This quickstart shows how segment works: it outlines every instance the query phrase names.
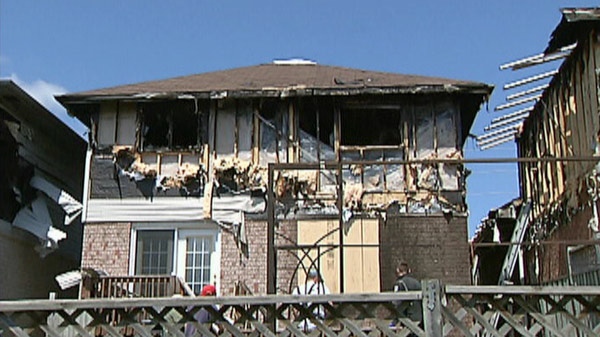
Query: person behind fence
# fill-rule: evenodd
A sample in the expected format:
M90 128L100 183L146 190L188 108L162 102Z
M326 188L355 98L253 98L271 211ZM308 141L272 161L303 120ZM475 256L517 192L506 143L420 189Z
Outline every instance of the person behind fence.
M212 322L212 315L208 310L203 307L197 311L194 315L194 320L200 324L204 324ZM216 289L214 285L208 284L203 287L201 291L201 296L216 296ZM196 328L194 324L188 323L185 326L185 330L184 332L186 337L190 337L196 335ZM216 311L217 309L214 304L213 307ZM215 330L213 326L211 326L211 330ZM191 307L186 310L189 311L192 309Z
M394 292L407 291L421 291L421 282L411 275L411 271L408 264L405 262L401 262L397 265L396 272L397 277L393 287ZM410 301L397 301L394 303L399 313L400 317L406 317L415 322L420 324L422 320L422 308L420 300L412 300ZM398 322L398 319L392 321L391 326L396 326Z
M330 291L324 282L319 272L315 269L311 269L309 272L305 283L298 286L294 289L293 294L298 295L325 295L330 294ZM314 307L312 313L317 320L323 321L326 315L325 308L321 305ZM306 331L315 329L316 325L308 319L304 319L299 325L300 328ZM310 307L312 303L306 303L304 307Z

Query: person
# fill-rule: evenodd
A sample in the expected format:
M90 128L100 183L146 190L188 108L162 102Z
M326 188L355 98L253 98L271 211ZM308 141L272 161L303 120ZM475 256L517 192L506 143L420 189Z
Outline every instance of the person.
M393 288L394 292L407 291L421 291L421 282L412 276L408 263L404 262L400 262L397 266L396 271L396 280L394 283ZM417 300L413 300L408 302L400 301L395 302L396 307L401 317L406 317L420 325L422 318L422 310L421 301ZM391 326L396 326L397 320L391 322Z
M194 319L200 324L211 323L212 319L212 315L208 310L203 307L197 311L194 315ZM216 286L209 284L203 287L200 295L204 297L207 296L216 296ZM184 332L186 337L194 336L196 332L196 328L194 324L189 323L185 325L185 330ZM189 307L186 311L190 311L193 308ZM218 309L213 305L214 310Z
M325 295L330 294L330 291L323 281L323 280L319 272L315 269L310 269L308 273L306 282L302 285L297 286L292 293L298 295ZM312 313L316 319L323 320L325 319L325 308L321 305L314 308ZM299 327L305 331L315 330L316 326L310 319L305 319L300 323ZM310 307L312 303L307 303L304 307Z

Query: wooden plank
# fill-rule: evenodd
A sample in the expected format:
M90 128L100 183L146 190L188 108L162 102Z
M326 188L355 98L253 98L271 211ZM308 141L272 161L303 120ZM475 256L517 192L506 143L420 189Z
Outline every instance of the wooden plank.
M553 135L553 142L555 150L554 154L558 157L562 157L565 153L563 131L560 125L560 121L561 117L559 113L559 108L557 100L556 91L552 90L549 94L552 120L552 124L551 131ZM556 186L557 189L556 194L556 201L561 196L565 189L564 180L564 162L555 162Z
M577 55L574 72L574 85L576 101L576 106L578 118L580 141L581 148L579 154L584 155L588 155L593 153L592 145L596 138L596 136L593 131L593 123L588 116L591 116L589 100L584 93L585 89L584 77L585 71L585 55L586 45L582 43L582 47ZM588 172L593 165L593 163L586 163L582 162L580 165L582 174L588 174Z
M598 135L600 131L600 118L598 114L598 100L596 66L594 54L595 52L594 48L595 32L591 31L587 37L586 51L585 55L586 71L584 78L584 85L585 83L584 92L588 106L589 104L588 119L592 122L590 123L592 130L591 134L593 141L598 142ZM594 152L595 148L591 148L592 152Z

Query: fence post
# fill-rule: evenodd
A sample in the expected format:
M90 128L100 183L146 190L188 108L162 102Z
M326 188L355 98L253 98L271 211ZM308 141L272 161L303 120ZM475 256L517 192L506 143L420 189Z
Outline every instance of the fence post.
M422 290L422 305L424 329L427 337L443 337L442 323L441 302L442 291L441 285L439 280L421 280Z

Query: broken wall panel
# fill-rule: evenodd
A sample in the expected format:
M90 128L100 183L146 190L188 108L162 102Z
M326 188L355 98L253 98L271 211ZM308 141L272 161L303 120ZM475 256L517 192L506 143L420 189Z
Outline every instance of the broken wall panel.
M385 166L385 185L387 190L394 191L405 191L406 187L405 174L405 165L391 164ZM385 150L384 155L386 161L397 161L404 160L404 150Z
M445 102L435 105L435 123L437 151L438 158L448 159L453 158L460 159L461 155L458 146L457 124L455 118L457 114L455 106L452 102ZM458 166L449 164L439 164L438 171L439 172L441 188L445 190L456 190L459 188L458 171Z
M236 122L236 111L229 105L220 109L219 110L216 115L215 140L215 150L218 155L230 155L234 154Z
M266 167L271 162L282 163L287 162L287 137L289 136L287 124L288 112L284 105L277 102L268 101L264 105L260 112L261 117L260 121L260 159L259 164Z
M384 165L364 165L363 172L363 187L365 191L384 191ZM364 151L362 159L368 161L375 161L384 162L383 150L372 150L370 151Z
M132 102L124 102L118 104L117 117L116 144L121 145L128 145L132 146L135 145L137 125L137 116L136 103Z
M117 103L115 102L104 103L100 106L100 110L98 122L97 141L99 146L109 146L115 144L115 140L117 117Z
M245 104L240 103L238 108L237 119L237 128L238 132L237 143L237 157L242 160L248 161L252 161L252 151L253 129L254 131L253 123L253 119L252 107L249 103Z
M429 104L420 104L415 106L414 112L415 128L415 148L416 158L421 159L434 157L435 152L435 140L434 142L435 132L432 106Z

